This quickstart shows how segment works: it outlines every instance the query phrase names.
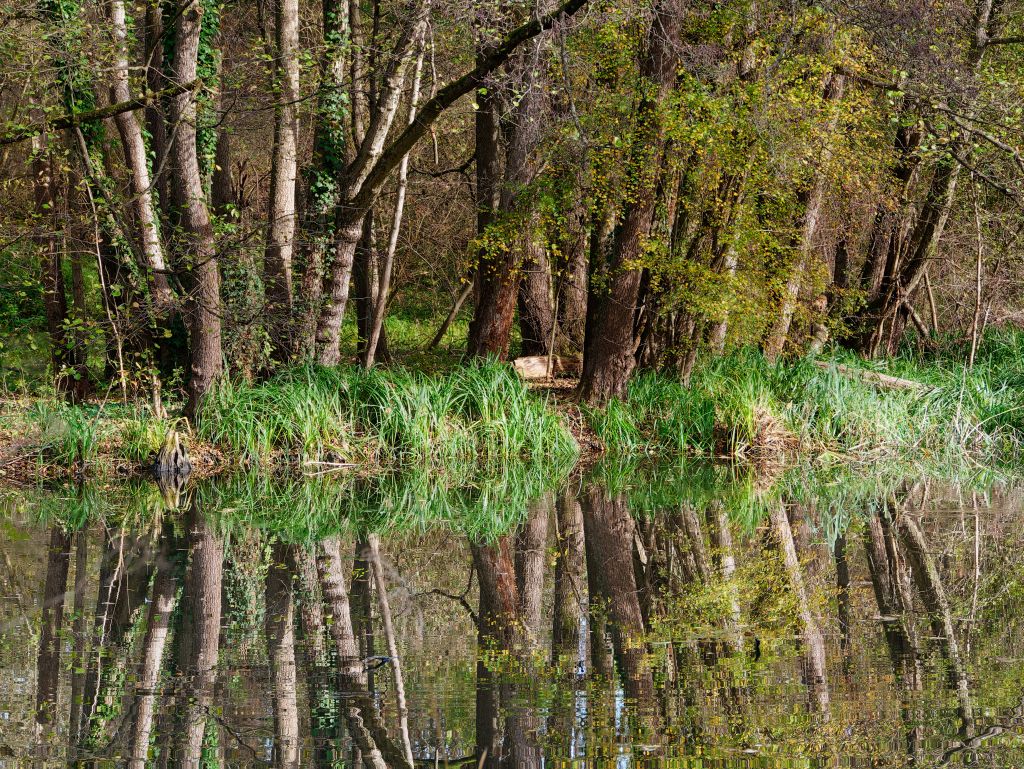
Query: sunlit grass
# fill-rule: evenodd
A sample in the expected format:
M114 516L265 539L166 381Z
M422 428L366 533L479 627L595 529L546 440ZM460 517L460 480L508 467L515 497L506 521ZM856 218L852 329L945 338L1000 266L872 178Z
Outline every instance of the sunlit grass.
M215 387L205 402L197 430L197 437L222 447L239 460L257 464L277 459L298 462L373 462L394 466L409 464L445 466L479 462L491 464L528 460L574 458L578 448L560 417L548 408L544 399L530 392L508 366L489 361L461 366L444 375L431 376L401 368L364 370L356 367L329 368L307 365L286 370L264 383L255 385L227 380Z
M883 362L867 362L841 350L817 359L823 366L810 359L769 363L757 349L741 349L723 357L702 362L693 373L689 386L660 375L645 373L635 377L623 402L614 401L604 410L587 412L592 425L611 452L701 456L740 456L765 444L766 433L785 433L785 444L806 454L835 453L859 459L906 455L936 463L988 462L1006 466L1019 464L1024 438L1024 334L1003 332L987 335L973 368L966 367L962 349L924 360L907 355ZM855 370L876 371L921 383L920 389L887 389L839 370L838 364Z

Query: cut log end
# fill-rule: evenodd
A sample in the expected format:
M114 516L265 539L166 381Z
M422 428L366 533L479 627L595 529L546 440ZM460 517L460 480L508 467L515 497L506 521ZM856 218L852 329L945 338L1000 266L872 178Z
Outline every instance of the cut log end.
M526 381L542 380L551 377L578 377L582 370L582 359L578 357L556 356L527 356L518 358L513 361L513 366L520 377Z

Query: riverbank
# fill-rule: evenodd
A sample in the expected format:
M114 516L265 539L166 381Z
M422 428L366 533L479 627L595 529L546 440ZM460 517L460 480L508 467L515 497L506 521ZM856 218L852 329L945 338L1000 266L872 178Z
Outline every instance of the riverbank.
M71 474L128 475L146 470L170 428L185 432L194 471L203 477L236 468L276 468L309 474L332 472L376 473L413 467L463 475L477 467L498 471L514 463L590 463L598 456L727 458L764 464L785 464L826 455L866 463L895 458L919 458L939 465L972 463L1013 468L1024 458L1024 371L1019 334L987 339L971 369L956 361L957 356L865 362L842 354L771 364L757 350L741 350L699 366L687 385L660 374L638 373L625 398L599 410L575 403L571 379L528 387L509 366L495 363L470 364L435 375L406 369L301 366L288 369L259 384L225 381L210 394L198 425L190 430L181 419L155 417L147 406L106 402L73 407L47 399L5 401L0 412L0 481L22 481Z

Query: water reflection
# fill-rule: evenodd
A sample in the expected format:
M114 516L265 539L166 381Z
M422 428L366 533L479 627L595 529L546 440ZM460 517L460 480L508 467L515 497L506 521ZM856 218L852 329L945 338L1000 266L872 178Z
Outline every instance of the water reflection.
M175 490L82 488L5 498L4 595L0 649L0 765L365 767L452 766L857 766L1024 765L1021 641L1023 550L1017 493L993 490L984 506L954 487L933 483L894 483L874 494L794 493L712 471L714 483L699 483L701 470L668 477L591 474L550 489L543 482L438 488L358 481L278 484L250 478Z

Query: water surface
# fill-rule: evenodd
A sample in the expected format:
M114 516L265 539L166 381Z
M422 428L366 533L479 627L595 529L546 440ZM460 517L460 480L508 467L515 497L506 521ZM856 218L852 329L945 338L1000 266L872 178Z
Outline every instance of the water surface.
M254 476L206 482L170 492L144 482L109 488L86 486L4 493L0 586L0 766L406 766L410 753L416 766L583 767L1024 766L1024 581L1024 534L1017 491L910 479L884 483L768 483L721 468L598 470L555 481L527 472L448 486L429 478L283 480Z

